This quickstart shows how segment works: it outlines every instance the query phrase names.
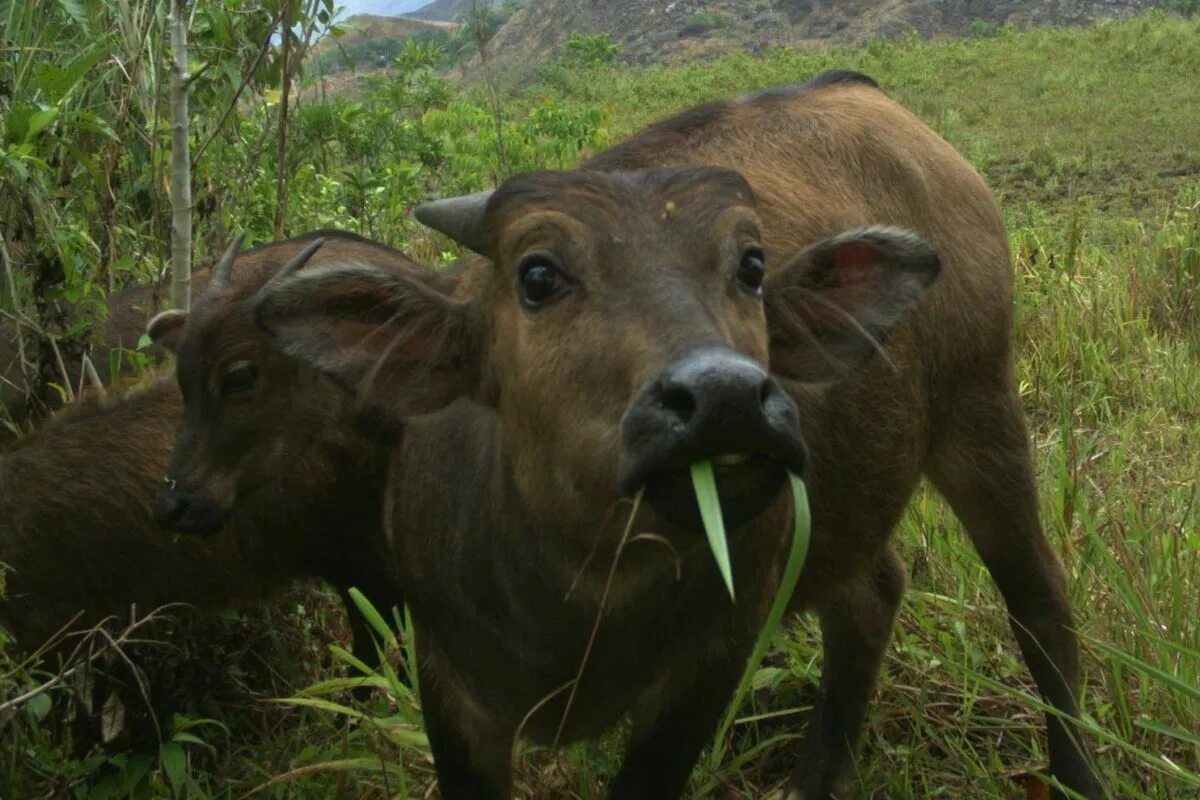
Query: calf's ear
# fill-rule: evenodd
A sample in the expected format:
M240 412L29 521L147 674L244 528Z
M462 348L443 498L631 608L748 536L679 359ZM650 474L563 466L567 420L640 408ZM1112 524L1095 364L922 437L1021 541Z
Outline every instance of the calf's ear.
M146 333L153 343L163 347L172 352L176 352L181 334L189 312L177 309L171 309L159 313L148 322Z
M268 286L256 300L256 321L285 353L330 376L371 410L401 417L433 412L473 390L480 367L470 324L470 306L432 290L416 279L365 266L341 266L307 270Z
M800 381L821 382L834 381L862 365L876 353L940 272L940 260L933 246L912 232L900 228L877 226L852 231L809 245L780 268L769 273L764 285L764 304L770 336L770 364L772 372Z

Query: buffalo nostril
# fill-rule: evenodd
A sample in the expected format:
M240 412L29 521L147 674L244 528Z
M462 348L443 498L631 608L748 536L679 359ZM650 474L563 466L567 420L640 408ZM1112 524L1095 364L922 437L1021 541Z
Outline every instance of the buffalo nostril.
M774 393L774 382L769 378L765 378L760 386L759 397L760 406L765 408Z
M672 387L663 389L660 401L662 408L674 413L685 425L691 421L696 409L696 402L691 392L679 387Z
M185 498L177 494L170 493L168 494L160 495L156 510L158 519L165 523L174 523L183 518L188 508L188 504Z

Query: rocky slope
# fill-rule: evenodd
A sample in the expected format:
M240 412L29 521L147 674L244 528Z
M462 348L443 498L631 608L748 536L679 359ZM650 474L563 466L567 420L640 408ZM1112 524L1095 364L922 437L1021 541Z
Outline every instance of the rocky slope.
M459 16L467 5L466 0L435 0L407 15L419 19L433 20L450 22L458 20ZM479 7L492 7L500 5L503 0L479 0Z
M856 44L874 37L895 37L912 31L925 38L985 34L1007 23L1017 26L1081 24L1104 18L1120 18L1140 14L1157 4L1150 0L532 0L500 29L491 43L492 59L501 72L519 77L554 55L570 33L606 34L622 46L622 59L637 63L684 60L739 49L755 51L770 45L814 47L829 43ZM456 0L437 0L448 5Z

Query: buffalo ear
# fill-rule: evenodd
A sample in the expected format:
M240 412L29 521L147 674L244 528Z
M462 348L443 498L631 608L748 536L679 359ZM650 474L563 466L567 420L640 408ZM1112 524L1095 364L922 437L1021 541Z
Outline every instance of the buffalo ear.
M171 309L162 312L153 317L147 325L146 333L154 344L161 346L172 352L176 352L181 334L189 313L179 309Z
M852 231L810 245L768 276L764 284L764 302L770 336L770 359L772 371L785 377L805 382L823 382L837 379L865 363L876 352L940 272L940 258L932 245L912 232L900 228L877 226Z
M256 321L286 354L327 375L350 392L372 413L403 417L435 411L473 390L479 368L469 324L469 306L432 290L415 279L364 265L306 270L266 288L255 303Z

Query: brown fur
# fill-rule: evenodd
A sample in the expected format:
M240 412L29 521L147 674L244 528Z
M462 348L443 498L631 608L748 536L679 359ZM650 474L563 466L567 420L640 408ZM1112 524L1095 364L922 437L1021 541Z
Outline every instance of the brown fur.
M1028 440L1012 369L1011 337L1013 282L1007 239L995 200L969 164L911 113L871 86L851 80L764 94L717 106L682 123L653 127L585 164L584 169L632 169L681 164L717 164L738 170L755 189L769 264L778 264L810 241L869 222L901 225L932 241L942 259L943 273L917 311L894 335L886 348L890 361L878 360L848 379L817 391L794 385L812 458L808 481L814 516L812 548L793 605L818 607L827 639L854 639L853 659L877 658L887 640L894 603L864 614L861 623L838 620L877 605L878 567L894 527L922 473L929 475L963 522L1007 601L1018 640L1043 694L1060 709L1076 714L1077 652L1061 568L1040 527ZM1092 798L1100 795L1094 779L1062 724L1050 717L1051 768L1066 784ZM862 706L861 690L842 689L836 673L855 667L827 650L824 691L829 705ZM832 778L806 766L796 770L805 797L822 796Z
M83 622L93 623L108 615L128 616L129 605L135 601L143 612L166 602L186 602L211 610L254 602L301 576L325 578L343 592L355 584L385 608L400 601L370 548L380 524L380 497L389 459L388 449L336 430L336 437L314 437L262 475L221 532L211 540L178 536L162 529L154 520L152 505L169 467L184 409L176 380L158 379L145 389L111 400L87 400L56 414L44 427L24 439L0 463L0 561L10 567L5 618L24 646L36 646L80 609L86 612ZM243 269L223 291L235 301L253 293L297 248L300 239L243 254ZM374 649L357 611L350 607L356 652L367 658ZM330 252L381 252L383 248L334 231L329 234L344 237ZM233 324L222 316L217 324Z
M347 395L324 376L287 358L253 323L254 295L293 257L319 236L327 239L312 258L312 266L331 263L372 263L392 273L425 272L399 251L343 231L323 230L255 248L236 258L229 281L220 290L199 295L182 326L163 335L177 351L177 377L184 396L184 417L167 474L175 487L174 494L215 524L231 513L238 520L245 505L284 476L304 482L312 500L326 499L318 512L326 517L327 529L319 542L296 541L322 566L324 576L341 589L356 586L390 619L389 608L403 605L402 592L377 548L384 546L378 504L387 475L390 448L362 435L368 432L390 443L399 429L374 424L370 409L354 406ZM235 364L252 364L258 376L251 390L231 398L222 398L220 388L226 369ZM365 622L344 593L355 638L355 655L368 663L377 663L376 652ZM430 286L446 290L454 286L454 271L429 275ZM354 497L341 496L350 486Z
M161 379L115 400L89 402L59 414L0 460L0 561L7 565L2 620L26 650L38 647L78 612L84 612L75 627L84 629L112 615L128 622L133 604L141 615L167 603L186 602L208 611L236 607L264 599L272 591L307 573L290 543L257 530L262 508L246 507L243 524L212 540L183 540L162 531L151 517L151 501L166 469L181 409L180 396L171 381Z
M486 207L484 257L471 260L453 296L432 294L420 279L361 267L308 270L269 293L259 305L259 319L286 351L326 371L374 405L402 414L446 410L410 419L400 453L394 521L396 559L419 631L423 704L444 798L507 797L510 789L509 745L525 713L576 674L585 644L621 524L613 515L624 414L675 358L700 346L718 345L769 364L791 382L811 456L807 474L814 519L813 547L793 603L819 612L827 648L822 692L794 778L792 797L811 800L844 793L856 741L905 579L887 540L923 472L954 504L1011 607L1023 651L1043 692L1062 710L1075 714L1076 650L1059 567L1039 528L1027 439L1012 377L1010 341L1012 274L996 202L968 164L919 120L864 81L844 78L707 107L645 131L572 173L520 176L499 189ZM787 502L777 497L758 518L731 533L739 603L729 606L701 540L646 508L635 528L666 535L681 557L682 581L658 548L641 544L625 554L564 733L567 740L592 736L630 712L636 727L612 797L677 797L728 696L777 579L787 528ZM515 297L523 261L550 257L568 277L556 301L530 312ZM1100 792L1065 726L1050 722L1052 768L1064 782L1091 798ZM899 225L931 240L941 257L942 275L911 315L900 317L933 274L905 235L829 237L863 225ZM759 304L731 282L740 254L759 243L767 253L766 299ZM537 740L552 739L566 703L560 694L529 719L523 730ZM851 373L862 359L852 329L888 338L886 355Z

